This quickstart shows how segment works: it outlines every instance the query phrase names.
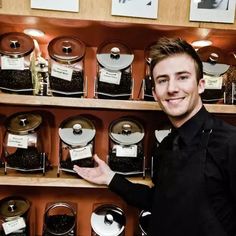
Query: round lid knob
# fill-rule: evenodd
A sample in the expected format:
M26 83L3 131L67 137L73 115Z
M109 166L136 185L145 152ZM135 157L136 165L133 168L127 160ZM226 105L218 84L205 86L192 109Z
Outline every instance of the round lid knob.
M138 121L128 117L125 117L121 118L112 122L109 127L109 135L111 139L115 142L119 144L128 145L135 144L139 142L143 139L144 135L144 129L140 122L138 122Z
M31 53L34 49L34 43L32 38L26 34L19 32L9 32L11 33L6 33L1 35L0 38L0 52L1 54L13 57L22 57L27 55Z
M134 54L133 53L127 46L122 43L118 42L106 42L102 44L98 47L97 54L97 59L100 65L101 65L105 68L114 71L121 70L126 68L130 66L134 58Z
M84 57L85 51L85 44L77 38L68 36L63 36L55 38L49 42L48 48L49 56L55 60L56 61L67 64L74 63L80 60Z
M96 235L103 236L103 235L110 236L117 236L121 234L124 230L126 222L126 220L123 212L119 207L112 205L103 205L99 207L92 213L91 218L91 224L92 228L96 234Z
M16 113L7 118L6 122L6 126L7 130L11 133L18 134L27 134L30 132L36 131L34 130L39 127L42 122L42 117L38 114L31 113L25 112L27 113L21 112L20 113Z
M15 196L11 196L0 200L0 215L5 218L20 216L24 214L29 209L30 205L29 201L21 197Z
M94 138L96 131L95 132L95 127L92 122L88 119L82 116L76 116L74 117L70 117L62 122L59 129L59 135L62 141L68 145L73 146L84 146L88 144Z

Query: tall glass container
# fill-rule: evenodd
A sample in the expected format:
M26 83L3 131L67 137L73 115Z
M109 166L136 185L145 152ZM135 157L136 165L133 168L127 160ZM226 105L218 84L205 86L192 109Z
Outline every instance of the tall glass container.
M33 94L33 84L31 72L31 59L33 55L34 48L34 44L33 39L29 36L23 33L19 32L11 32L9 33L5 33L0 36L0 53L1 57L0 64L1 62L0 79L0 89L4 92L10 93L27 94Z
M59 162L60 162L58 169L58 176L61 170L63 171L70 172L74 173L73 168L74 165L78 165L84 167L93 167L94 165L93 157L94 147L94 140L96 131L93 122L87 118L83 116L73 116L75 117L70 117L62 122L59 129L60 143L60 155L59 153L60 158Z
M84 90L86 89L84 77L84 62L85 48L85 44L77 38L68 36L62 36L53 39L49 43L48 48L48 52L50 57L49 64L49 78L51 91L54 96L77 97L81 97L85 96L86 91Z
M144 128L142 124L138 121L130 117L123 117L116 120L111 123L109 129L109 149L108 164L112 170L125 175L132 175L141 174L145 177L145 161L143 141L144 135Z
M95 85L95 95L97 98L110 99L117 99L124 100L133 98L133 89L132 68L132 64L134 57L134 55L130 48L122 43L114 41L116 42L107 42L100 45L97 51L97 59L98 63L97 70L97 77Z

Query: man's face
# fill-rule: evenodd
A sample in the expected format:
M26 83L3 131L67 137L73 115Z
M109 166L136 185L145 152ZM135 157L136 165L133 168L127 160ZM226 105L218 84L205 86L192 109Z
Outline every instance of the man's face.
M202 107L202 102L199 94L204 91L204 80L202 79L197 83L196 72L195 67L193 59L189 56L185 54L178 54L169 57L163 60L156 64L153 70L153 75L155 86L153 93L154 98L159 104L162 109L168 116L173 124L178 127L197 113L197 111Z

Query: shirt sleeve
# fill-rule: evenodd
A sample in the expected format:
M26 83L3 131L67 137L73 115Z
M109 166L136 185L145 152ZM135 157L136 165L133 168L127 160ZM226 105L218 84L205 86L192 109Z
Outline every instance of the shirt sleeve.
M115 175L109 185L109 188L114 192L124 199L127 203L141 209L148 210L150 210L153 196L154 192L154 187L150 187L146 185L133 183L128 180L123 176L119 174L115 174Z

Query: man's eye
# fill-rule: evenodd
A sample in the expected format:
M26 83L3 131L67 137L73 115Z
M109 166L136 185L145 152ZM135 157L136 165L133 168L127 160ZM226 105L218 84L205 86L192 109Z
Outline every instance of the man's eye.
M163 79L165 78L161 79L158 79L157 82L159 84L166 83L167 81L167 79Z
M185 75L186 76L180 76L179 79L181 80L185 80L189 78L189 77Z

